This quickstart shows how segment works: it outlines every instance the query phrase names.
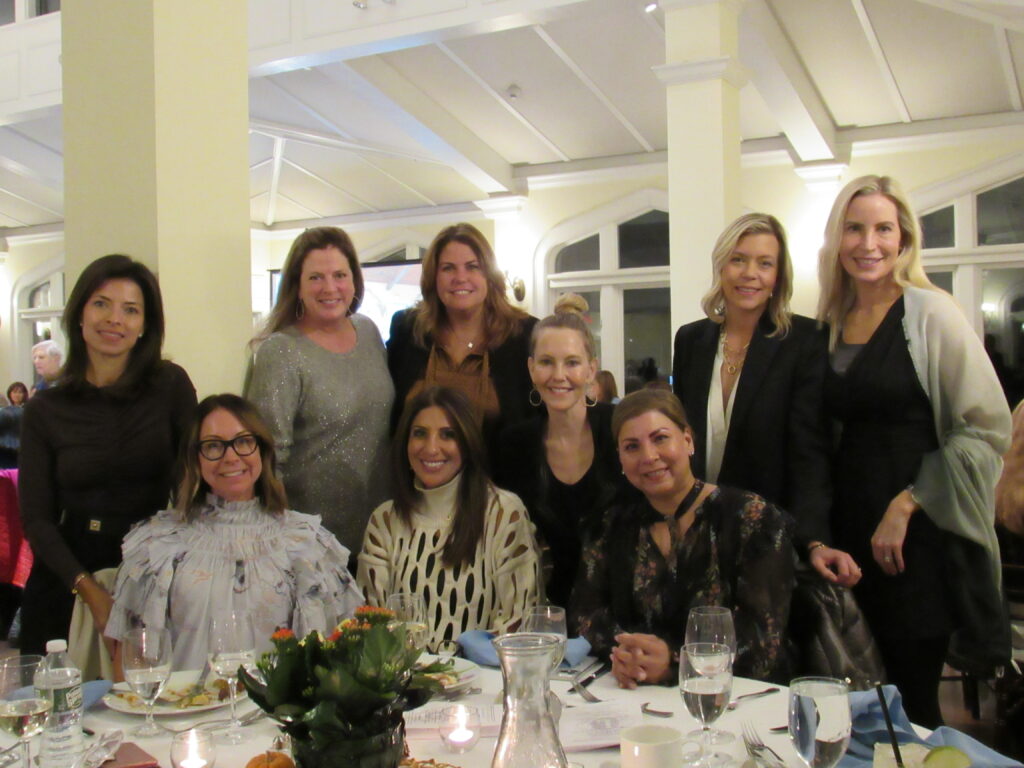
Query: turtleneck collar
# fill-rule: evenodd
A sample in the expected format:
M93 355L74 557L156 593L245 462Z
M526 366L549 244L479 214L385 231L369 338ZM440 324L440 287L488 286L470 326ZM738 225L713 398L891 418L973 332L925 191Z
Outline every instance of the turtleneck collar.
M422 501L416 508L414 512L418 524L445 527L450 523L454 516L456 509L458 489L461 476L461 472L441 486L430 489L424 488L418 479L414 480L414 486L420 492Z

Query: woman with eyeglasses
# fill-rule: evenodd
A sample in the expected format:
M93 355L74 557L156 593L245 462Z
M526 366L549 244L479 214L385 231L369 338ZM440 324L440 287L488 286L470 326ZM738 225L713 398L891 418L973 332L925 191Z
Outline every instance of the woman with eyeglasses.
M284 488L275 473L275 447L270 431L253 405L235 394L207 396L200 404L181 458L183 476L173 509L159 512L124 538L124 560L115 588L115 602L105 634L116 641L134 627L168 628L172 634L175 669L199 669L207 659L207 629L211 616L234 610L248 612L253 622L258 652L269 650L271 634L279 627L289 627L301 636L313 630L327 631L362 603L362 596L347 569L349 553L321 523L319 517L287 509Z

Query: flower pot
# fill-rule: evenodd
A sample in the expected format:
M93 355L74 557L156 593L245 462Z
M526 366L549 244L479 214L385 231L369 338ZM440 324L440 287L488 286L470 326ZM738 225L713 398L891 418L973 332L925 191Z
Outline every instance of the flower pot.
M316 748L311 740L293 739L293 751L298 768L398 768L405 751L404 721L400 721L389 730L368 738L336 741L323 749Z

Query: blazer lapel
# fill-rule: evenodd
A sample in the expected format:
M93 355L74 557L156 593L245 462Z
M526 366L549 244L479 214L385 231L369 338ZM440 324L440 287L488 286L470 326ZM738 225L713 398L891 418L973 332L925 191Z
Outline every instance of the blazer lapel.
M692 381L699 382L699 386L688 399L687 417L697 440L697 449L693 461L695 474L701 478L705 472L707 425L707 406L721 325L708 320L695 344L692 364L694 368Z
M772 362L778 350L780 341L778 337L768 338L763 322L753 335L741 373L735 398L729 431L731 435L741 430L748 411L756 399L762 384L766 378ZM733 441L728 440L726 450L728 454L728 443ZM723 467L726 459L723 455Z

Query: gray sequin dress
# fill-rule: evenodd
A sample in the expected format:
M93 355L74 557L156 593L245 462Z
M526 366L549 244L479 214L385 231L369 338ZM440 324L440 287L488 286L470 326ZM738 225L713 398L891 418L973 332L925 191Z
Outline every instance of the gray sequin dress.
M271 335L258 349L246 396L257 405L275 437L281 475L284 482L290 507L305 513L320 515L324 524L350 551L359 552L365 527L372 510L390 496L388 423L395 394L380 333L370 319L356 313L351 318L357 334L357 344L349 353L337 354L322 348L293 327Z

